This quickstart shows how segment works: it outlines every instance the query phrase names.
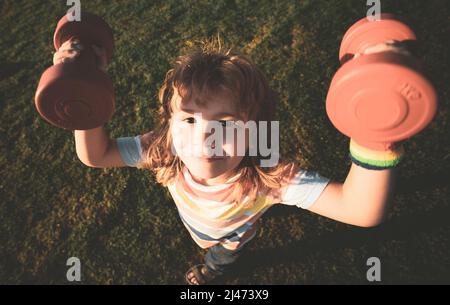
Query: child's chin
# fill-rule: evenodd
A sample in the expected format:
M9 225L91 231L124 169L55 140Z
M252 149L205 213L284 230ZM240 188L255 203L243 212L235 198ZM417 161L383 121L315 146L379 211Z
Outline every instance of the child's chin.
M200 179L212 179L224 174L224 171L222 170L218 170L208 169L204 167L200 168L192 168L188 167L189 170L191 174Z

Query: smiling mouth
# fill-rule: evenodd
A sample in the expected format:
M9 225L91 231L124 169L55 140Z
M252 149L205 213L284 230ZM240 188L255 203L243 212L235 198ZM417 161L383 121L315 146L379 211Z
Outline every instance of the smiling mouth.
M207 162L213 162L225 159L225 157L202 157L198 159L202 160L200 161Z

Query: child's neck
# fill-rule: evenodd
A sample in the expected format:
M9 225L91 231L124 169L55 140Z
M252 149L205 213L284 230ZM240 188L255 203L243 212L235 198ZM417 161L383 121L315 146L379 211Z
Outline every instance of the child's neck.
M235 171L228 171L216 177L212 178L207 178L207 179L195 177L195 176L191 174L193 180L198 183L201 184L208 186L220 185L225 183L237 174Z

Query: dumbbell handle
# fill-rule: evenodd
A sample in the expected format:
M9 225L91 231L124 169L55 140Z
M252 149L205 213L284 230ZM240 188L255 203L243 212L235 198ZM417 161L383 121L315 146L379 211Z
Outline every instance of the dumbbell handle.
M73 64L75 64L78 66L90 69L97 66L97 56L94 51L91 44L85 41L84 42L82 38L76 36L72 36L67 40L78 40L79 42L83 47L83 48L80 52L79 56L78 56L74 59Z

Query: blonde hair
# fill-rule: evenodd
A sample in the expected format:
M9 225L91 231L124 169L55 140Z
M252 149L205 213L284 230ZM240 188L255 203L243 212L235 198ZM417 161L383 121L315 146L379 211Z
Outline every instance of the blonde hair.
M266 79L258 67L243 55L230 51L223 51L219 39L218 43L211 41L202 42L202 46L187 55L180 56L176 59L174 67L167 72L159 93L159 100L161 104L159 111L162 119L152 134L153 138L144 148L144 157L138 168L149 169L155 173L157 182L165 186L173 181L182 171L183 165L179 157L172 154L171 148L172 142L170 130L170 119L173 113L172 99L175 89L182 96L183 100L193 98L196 104L203 105L208 101L207 97L225 91L232 94L233 105L238 112L246 115L248 119L256 121L272 121L278 99L277 95L269 86ZM272 167L263 167L259 165L262 158L258 150L257 156L245 156L236 168L236 173L240 174L235 184L234 198L241 201L246 196L254 200L259 191L266 190L272 190L271 194L276 194L280 187L289 180L296 171L297 167L293 162L288 162L280 159L277 165ZM270 146L270 130L267 141Z

